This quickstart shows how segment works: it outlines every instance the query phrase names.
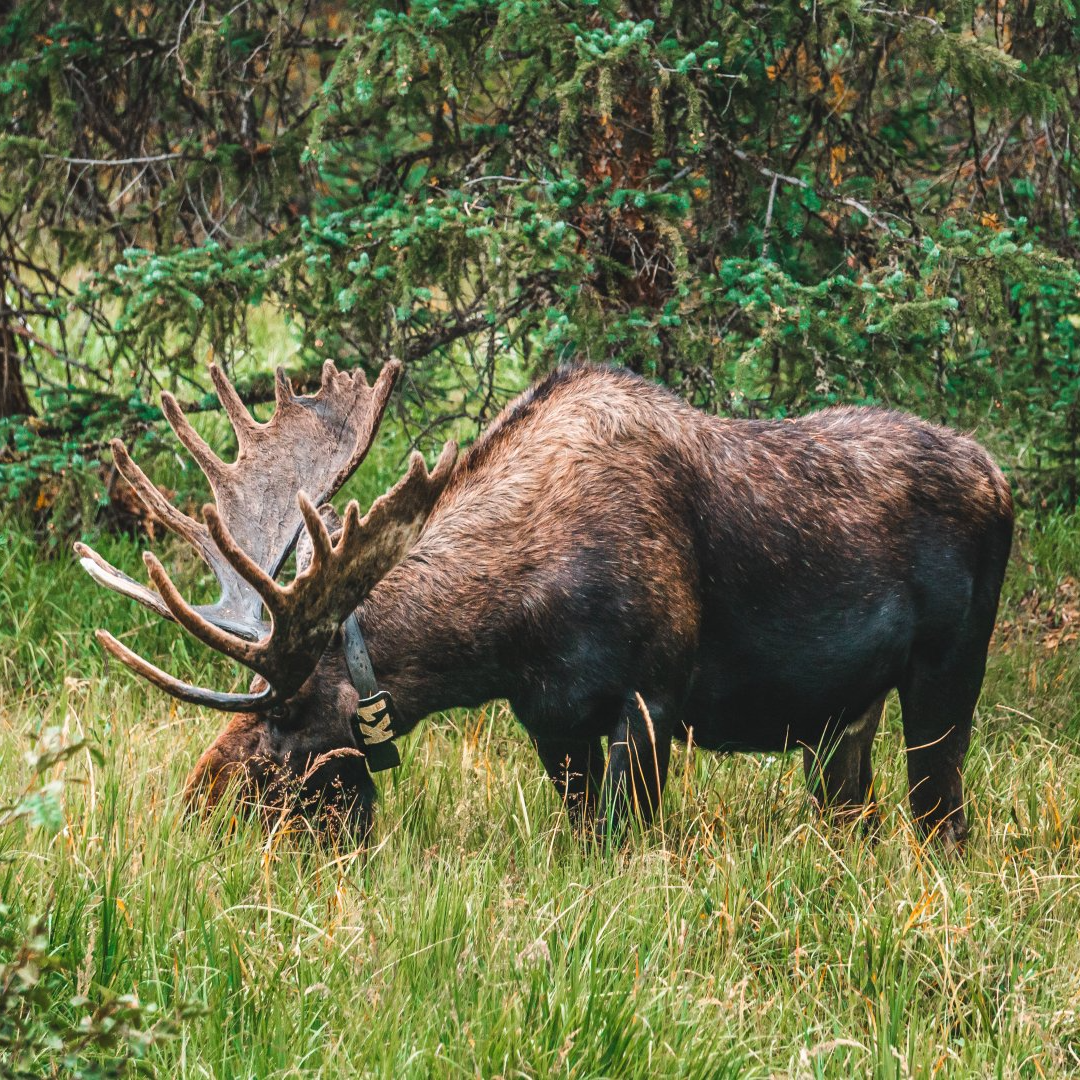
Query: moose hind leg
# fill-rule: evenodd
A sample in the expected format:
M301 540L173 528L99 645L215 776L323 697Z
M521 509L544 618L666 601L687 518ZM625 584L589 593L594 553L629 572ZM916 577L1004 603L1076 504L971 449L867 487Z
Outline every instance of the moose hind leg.
M911 811L918 828L924 836L933 837L949 848L962 846L968 835L962 784L962 765L969 745L974 709L980 692L985 666L985 651L979 650L954 651L947 659L935 662L925 658L913 658L907 675L899 688L906 748Z
M625 705L619 721L608 739L608 764L601 795L599 827L609 829L612 835L619 835L629 814L637 816L644 824L648 824L659 807L669 764L672 736L672 711L656 700L632 695Z
M884 694L877 699L854 721L824 737L817 746L803 745L804 769L810 793L820 808L835 815L839 822L872 819L874 807L872 760L872 745L883 711L885 699Z
M590 739L557 738L543 739L534 737L533 741L541 761L554 784L573 824L591 820L594 816L604 776L604 752L599 738Z

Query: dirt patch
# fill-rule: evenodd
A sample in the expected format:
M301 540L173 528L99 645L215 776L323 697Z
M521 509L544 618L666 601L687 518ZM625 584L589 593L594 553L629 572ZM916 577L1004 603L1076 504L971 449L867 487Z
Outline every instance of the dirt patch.
M1021 644L1034 641L1039 647L1052 652L1064 645L1076 642L1080 636L1080 581L1067 574L1050 589L1036 587L1026 592L1017 604L1011 606L1007 618L999 619L997 640L1002 651L1009 651Z

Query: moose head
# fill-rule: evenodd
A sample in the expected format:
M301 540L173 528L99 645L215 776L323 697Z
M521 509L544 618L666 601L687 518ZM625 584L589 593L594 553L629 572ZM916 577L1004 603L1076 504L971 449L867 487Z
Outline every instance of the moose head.
M164 416L207 478L215 500L203 508L204 525L173 506L134 462L121 440L110 443L117 469L149 511L194 547L220 583L220 599L209 605L189 605L153 553L143 553L153 590L124 574L83 543L74 545L84 567L99 583L176 622L205 645L251 669L255 676L247 693L220 692L184 683L144 659L102 628L96 636L106 650L146 680L182 701L236 714L188 779L188 801L213 805L231 785L264 811L331 811L363 832L374 788L351 724L363 696L362 655L350 666L349 639L340 629L360 602L412 547L453 469L457 447L448 443L432 472L415 452L403 478L362 514L353 500L339 520L329 502L368 454L401 368L396 362L387 364L371 386L360 372L340 372L328 360L317 393L298 396L281 368L276 372L275 411L266 424L255 421L221 369L211 365L210 376L237 438L236 461L222 462L190 424L172 394L162 394ZM295 547L296 574L287 584L277 581Z

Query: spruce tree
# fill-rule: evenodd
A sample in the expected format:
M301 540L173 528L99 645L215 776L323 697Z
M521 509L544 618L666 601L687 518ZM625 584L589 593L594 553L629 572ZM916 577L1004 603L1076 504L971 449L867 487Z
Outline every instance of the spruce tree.
M1068 0L982 6L954 0L906 7L871 2L660 4L534 0L426 0L386 6L267 3L120 6L90 0L20 3L0 24L0 278L0 415L6 416L4 480L11 495L35 491L45 473L98 461L105 428L156 425L155 391L173 385L193 409L211 407L203 371L208 350L230 366L244 353L253 311L270 308L286 317L308 372L325 357L374 369L391 354L407 361L409 404L428 438L446 421L485 423L524 375L566 361L616 362L667 382L701 407L735 416L779 416L834 401L885 402L984 431L1027 491L1075 504L1080 466L1080 389L1075 146L1080 32ZM265 370L248 358L234 372L252 401L267 393Z

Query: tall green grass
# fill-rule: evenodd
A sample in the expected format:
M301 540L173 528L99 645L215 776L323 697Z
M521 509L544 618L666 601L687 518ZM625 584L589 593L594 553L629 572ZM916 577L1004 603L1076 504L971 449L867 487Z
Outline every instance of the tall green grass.
M77 992L98 1001L129 992L169 1013L190 1002L203 1010L151 1051L151 1063L166 1077L411 1076L1060 1076L1080 1071L1080 663L1075 642L1047 652L1034 633L1012 634L991 660L966 771L974 838L965 856L952 862L922 848L907 823L900 718L892 701L874 752L886 815L878 842L832 831L806 800L798 757L676 753L660 822L609 855L580 845L505 705L433 718L405 743L402 768L383 776L375 829L367 851L320 849L282 831L269 836L223 810L207 829L183 824L179 799L185 774L222 723L220 716L176 703L101 660L91 630L108 624L172 670L224 687L242 679L173 629L97 587L68 559L42 562L26 529L8 522L0 543L0 805L29 781L24 753L47 727L89 738L103 753L102 763L83 753L55 771L66 779L63 828L55 833L24 818L0 830L0 893L15 922L45 913L51 948L71 972L54 987L56 1010ZM1025 530L1010 572L1004 619L1019 613L1031 588L1045 593L1080 567L1080 518L1059 517ZM139 544L103 537L102 553L137 574Z

